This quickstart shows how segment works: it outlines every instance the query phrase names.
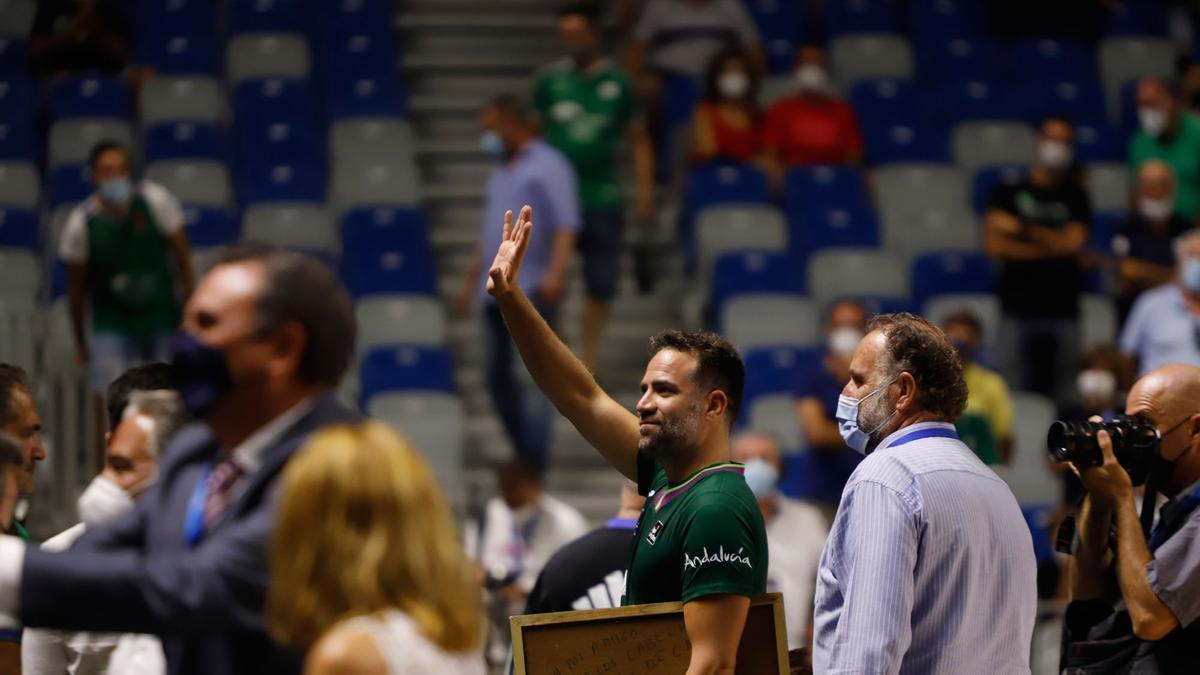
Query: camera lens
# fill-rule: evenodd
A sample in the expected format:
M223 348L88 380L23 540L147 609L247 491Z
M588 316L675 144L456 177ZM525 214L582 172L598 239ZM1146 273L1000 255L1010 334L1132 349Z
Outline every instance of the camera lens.
M1076 452L1077 446L1076 434L1070 423L1062 421L1055 421L1049 428L1047 436L1047 446L1050 456L1057 461L1070 461Z

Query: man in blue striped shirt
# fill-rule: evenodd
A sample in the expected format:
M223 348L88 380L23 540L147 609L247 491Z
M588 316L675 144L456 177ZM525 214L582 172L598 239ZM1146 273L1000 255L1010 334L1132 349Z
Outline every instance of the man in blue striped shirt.
M821 561L815 600L813 665L816 673L1028 673L1036 605L1036 569L1031 537L1011 490L957 438L953 423L965 406L967 391L956 352L939 329L909 313L876 316L852 358L850 379L842 393L837 414L840 431L850 447L868 455L848 480Z

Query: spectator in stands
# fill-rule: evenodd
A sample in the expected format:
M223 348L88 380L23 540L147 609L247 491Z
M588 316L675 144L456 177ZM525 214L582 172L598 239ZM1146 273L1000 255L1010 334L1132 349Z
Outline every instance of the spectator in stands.
M773 103L768 110L765 119L765 146L767 154L775 165L790 168L801 166L860 164L864 153L864 140L854 111L849 103L838 97L829 78L826 54L822 48L809 45L801 48L797 54L794 75L796 83L796 92Z
M622 137L629 141L635 178L634 214L640 224L654 221L654 152L644 119L640 115L636 95L628 78L602 51L598 11L588 4L573 4L561 12L558 27L560 40L569 56L552 65L541 74L534 88L533 105L540 114L547 141L567 157L577 173L582 211L582 221L578 239L587 294L582 327L583 339L582 360L590 369L595 369L611 301L617 292L619 260L621 256L625 201L617 171L617 153Z
M67 268L69 303L79 364L90 363L92 389L101 394L109 383L138 362L166 360L171 335L180 321L179 295L190 296L194 283L183 212L178 201L162 187L149 181L132 182L128 149L110 141L101 141L92 150L90 157L91 177L97 192L71 211L61 235L59 254ZM91 342L89 346L85 317L89 308L91 316Z
M865 333L868 318L865 308L854 300L844 300L834 304L827 315L825 329L826 348L823 358L808 372L803 374L797 390L797 413L809 452L805 453L805 470L800 473L801 483L794 496L820 503L830 512L836 507L847 479L861 460L861 455L849 449L840 434L835 415L839 396L850 376L849 367L854 350Z
M1075 381L1079 404L1060 409L1058 419L1069 421L1085 421L1098 415L1105 421L1110 421L1121 412L1120 405L1123 398L1119 387L1122 380L1123 363L1120 352L1113 345L1095 345L1084 351ZM1083 495L1082 485L1065 463L1051 463L1052 468L1062 473L1064 486L1064 504L1072 508L1078 504Z
M1174 240L1191 226L1188 221L1175 210L1175 182L1171 166L1160 160L1149 160L1139 167L1134 208L1126 217L1115 232L1112 244L1114 254L1117 258L1120 287L1117 298L1120 317L1124 320L1136 299L1143 291L1170 282L1175 270Z
M155 391L135 390L126 393L129 402L119 423L111 434L104 468L92 481L78 499L77 506L80 522L46 541L40 548L47 551L67 550L88 528L108 523L129 512L157 477L159 455L169 440L189 420L177 392L164 389ZM67 672L79 673L128 672L147 673L144 669L129 670L130 659L137 659L138 663L156 663L155 673L165 672L165 660L160 642L154 636L116 633L89 633L36 629L26 631L22 645L23 675L57 675ZM119 644L126 654L123 667L115 654Z
M1176 193L1175 210L1190 222L1194 222L1200 213L1200 118L1185 109L1165 81L1148 76L1139 82L1136 93L1140 130L1130 141L1128 162L1132 175L1149 159L1158 159L1168 163L1174 172Z
M999 374L981 364L979 358L982 346L982 325L976 315L968 310L960 310L948 316L943 323L943 330L960 357L968 390L968 399L963 415L959 417L960 436L967 443L966 435L961 430L967 417L974 416L985 420L994 443L993 452L985 452L983 447L971 447L986 464L1010 463L1012 455L1013 413L1011 397L1007 385Z
M1082 186L1072 156L1074 129L1068 121L1053 117L1043 121L1038 135L1037 158L1028 176L1015 184L1001 184L993 191L985 217L985 252L1003 266L998 286L1003 315L1001 329L1002 369L1009 383L1021 389L1034 391L1053 397L1063 406L1073 398L1074 365L1077 361L1078 325L1078 305L1081 292L1081 271L1077 256L1086 244L1092 212L1089 198Z
M1200 365L1200 229L1192 229L1180 236L1176 241L1176 282L1152 289L1143 293L1134 304L1120 335L1120 349L1128 360L1129 372L1135 372L1140 376L1167 364L1178 363Z
M103 0L39 0L34 20L30 48L35 72L40 76L91 70L121 72L131 61L131 39L128 19L115 2Z
M764 518L768 543L768 591L783 593L789 650L812 647L811 624L813 596L821 553L829 527L828 521L817 506L783 496L777 488L782 466L778 442L771 436L755 432L744 432L732 440L731 455L733 461L745 464L745 480L755 496Z
M608 521L604 527L596 529L563 546L545 564L528 598L524 613L529 614L614 607L620 606L625 588L625 577L629 546L646 498L638 494L636 482L625 480L620 495L620 505L615 517Z
M705 78L703 97L692 115L692 156L694 161L728 160L738 162L751 162L762 158L762 118L757 102L758 77L744 51L736 48L720 52L709 65Z
M502 226L495 223L494 214L532 204L541 216L543 235L529 250L519 282L533 300L540 314L553 326L566 290L567 267L583 220L575 173L566 157L537 136L536 116L519 98L501 94L484 107L482 145L499 163L488 179L483 213L494 217L483 219L480 238L457 299L457 310L464 315L475 298L482 299L487 379L491 397L506 431L518 454L543 469L548 460L554 409L536 389L516 376L512 343L496 303L485 293L483 252L498 250L503 235Z
M4 532L18 536L28 542L29 537L23 526L25 505L34 492L34 477L38 464L46 459L47 455L41 439L42 421L25 372L21 368L0 362L0 431L6 433L18 443L22 458L20 470L16 472L19 497L21 501L18 505L16 518Z
M457 539L453 515L429 467L409 444L380 422L367 422L329 427L315 434L284 471L277 524L271 539L271 572L267 618L272 634L283 643L308 652L304 672L310 675L426 673L453 675L484 675L484 665L479 652L483 623L478 591L471 581L471 567Z
M106 390L105 401L108 422L106 443L111 440L111 436L123 419L131 395L136 392L167 390L175 390L174 377L170 364L161 362L156 362L133 367L109 384Z
M489 648L489 661L500 664L506 657L509 640L507 617L520 612L535 584L538 575L552 554L565 544L583 535L587 530L586 520L576 509L545 492L544 479L539 468L520 458L515 458L497 465L499 495L487 503L480 528L479 562L485 573L487 586L494 590L492 608L498 624Z
M22 455L19 443L12 437L0 431L0 528L4 531L10 531L15 521L15 515L17 504L20 499L20 490L19 483L20 469L23 463Z
M753 19L742 3L737 0L649 0L643 9L633 34L628 56L630 73L637 81L645 75L660 76L683 76L697 79L703 76L704 70L718 52L733 45L746 51L757 72L762 72L765 61L759 34Z

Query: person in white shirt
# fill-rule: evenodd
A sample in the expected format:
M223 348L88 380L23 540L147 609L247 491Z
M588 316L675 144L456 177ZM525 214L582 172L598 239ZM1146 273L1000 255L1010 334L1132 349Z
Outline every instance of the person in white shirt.
M89 527L112 521L133 509L134 503L156 479L158 454L167 441L188 419L177 392L169 390L132 391L121 421L109 436L105 466L80 496L77 506L81 522L46 541L41 547L49 552L67 550ZM154 636L134 634L77 632L42 629L27 629L22 640L23 675L100 675L109 672L125 675L156 675L165 672L165 662L160 642Z
M783 496L776 487L782 470L779 443L769 435L753 431L739 434L732 441L731 457L734 461L745 464L745 480L757 499L765 521L768 544L768 592L782 592L789 651L812 646L811 624L814 591L821 553L829 528L829 523L817 505Z

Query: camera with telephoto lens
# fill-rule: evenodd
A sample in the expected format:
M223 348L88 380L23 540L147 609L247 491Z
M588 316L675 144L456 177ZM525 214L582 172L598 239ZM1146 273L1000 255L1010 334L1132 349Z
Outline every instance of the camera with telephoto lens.
M1161 435L1154 425L1136 416L1121 415L1108 422L1076 421L1055 421L1048 431L1047 444L1050 457L1057 461L1071 462L1079 467L1097 466L1103 464L1103 455L1098 443L1097 432L1103 430L1107 432L1111 440L1114 457L1129 475L1133 486L1145 484Z

